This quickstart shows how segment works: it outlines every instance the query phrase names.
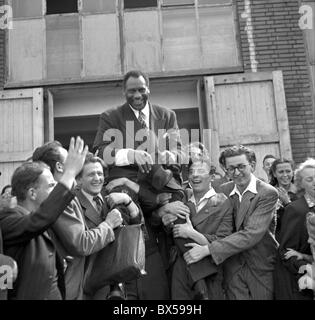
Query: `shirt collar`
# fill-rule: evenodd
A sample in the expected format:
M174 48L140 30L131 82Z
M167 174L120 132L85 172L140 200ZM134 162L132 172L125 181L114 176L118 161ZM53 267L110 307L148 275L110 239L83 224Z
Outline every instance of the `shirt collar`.
M235 194L239 194L237 195L241 196L247 192L248 191L253 192L251 193L257 194L257 184L256 186L257 179L252 173L251 175L251 179L249 184L242 194L240 194L239 190L237 188L236 184L235 184L233 189L230 194L230 196L234 195Z
M145 120L146 122L149 118L150 112L149 103L147 102L144 108L141 110L145 116ZM139 111L135 109L129 104L129 106L134 113L137 119L139 116Z
M93 196L86 192L82 189L81 190L84 195L90 202L94 207L94 205L95 203L93 198L96 196ZM101 194L100 193L97 195L104 203L104 200Z
M307 193L306 195L305 193L304 197L306 201L308 206L310 207L308 208L311 208L315 206L315 202L313 201L312 200Z
M204 196L200 199L199 203L200 203L204 200L206 199L208 200L212 197L216 195L216 193L214 189L214 188L211 187ZM196 200L193 193L192 194L189 200L189 201L195 204L196 205L197 205Z

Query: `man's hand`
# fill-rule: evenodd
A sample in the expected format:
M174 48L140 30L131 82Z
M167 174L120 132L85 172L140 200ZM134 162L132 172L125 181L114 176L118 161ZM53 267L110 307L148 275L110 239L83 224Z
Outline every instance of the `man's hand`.
M129 150L128 153L128 160L130 164L134 164L136 163L138 165L139 169L142 173L149 173L152 167L153 161L151 155L147 152L143 150Z
M106 218L105 221L109 226L113 229L121 225L123 221L121 215L120 211L117 209L113 209L108 213Z
M175 215L171 214L166 214L162 216L162 223L163 223L165 227L172 227L174 226L174 222L178 219L177 218Z
M138 184L134 182L127 178L123 177L124 178L118 178L111 181L105 186L106 191L111 192L111 190L119 186L126 186L138 194L139 192L139 188L140 188Z
M290 259L290 258L295 256L297 259L298 260L302 260L303 258L303 254L297 251L290 248L286 249L289 250L284 254L284 258L287 260Z
M176 238L192 238L192 235L194 231L194 229L190 221L189 217L187 217L187 222L184 224L178 224L173 227L173 237Z
M189 247L193 248L191 249L184 254L183 257L187 264L188 265L195 263L201 260L210 254L208 246L206 245L201 246L201 245L194 243L185 244L185 247Z
M168 203L165 205L163 207L166 213L169 213L174 215L178 217L179 218L186 219L188 215L189 217L190 212L189 208L182 202L180 201L176 201L174 202Z
M161 193L157 195L156 200L157 204L163 206L167 204L172 197L172 194L170 193Z
M76 140L72 137L70 141L70 144L67 158L64 164L64 171L63 175L59 181L64 184L69 189L71 189L74 182L75 177L79 174L83 167L86 155L88 151L88 146L84 146L84 141L79 137L76 138Z
M168 165L171 164L176 164L176 156L171 152L167 150L164 150L159 152L159 163Z
M121 192L113 193L112 193L107 196L106 195L107 202L110 208L112 208L117 205L122 204L127 204L131 199L129 195L125 193Z

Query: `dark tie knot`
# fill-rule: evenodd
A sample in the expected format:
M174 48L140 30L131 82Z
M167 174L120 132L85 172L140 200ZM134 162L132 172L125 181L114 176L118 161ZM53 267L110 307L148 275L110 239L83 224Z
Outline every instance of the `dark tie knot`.
M102 199L98 196L94 196L96 197L93 197L93 199L95 202L98 208L101 208L103 204L103 203Z

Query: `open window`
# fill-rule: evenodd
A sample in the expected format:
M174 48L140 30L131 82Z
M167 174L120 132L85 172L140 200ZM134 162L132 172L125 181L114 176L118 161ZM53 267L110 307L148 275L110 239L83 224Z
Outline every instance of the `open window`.
M78 12L78 1L76 0L46 0L46 7L47 9L46 14L56 14L73 13Z

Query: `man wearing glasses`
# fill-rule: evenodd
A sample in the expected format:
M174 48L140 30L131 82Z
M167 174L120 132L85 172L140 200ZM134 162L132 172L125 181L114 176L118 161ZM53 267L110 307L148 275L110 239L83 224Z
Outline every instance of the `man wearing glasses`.
M231 199L233 204L234 226L234 233L222 239L214 241L207 246L201 246L193 248L196 254L200 253L205 256L209 254L217 265L225 263L225 282L227 298L231 300L269 300L273 299L273 271L277 247L278 245L271 230L275 210L278 197L276 189L264 182L256 178L253 174L256 162L256 157L254 151L242 146L233 146L223 151L221 155L223 163L229 175L233 180L221 186L221 190ZM188 263L195 263L193 255Z

